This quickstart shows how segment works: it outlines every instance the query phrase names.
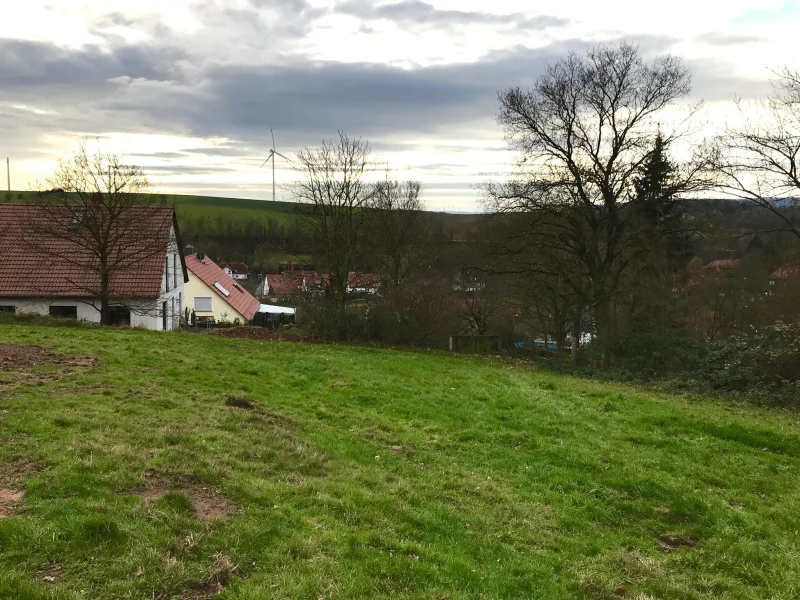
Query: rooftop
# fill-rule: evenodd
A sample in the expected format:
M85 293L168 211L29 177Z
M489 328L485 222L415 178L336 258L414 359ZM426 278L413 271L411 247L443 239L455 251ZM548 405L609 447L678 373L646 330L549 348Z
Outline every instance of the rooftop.
M100 288L97 257L80 242L80 232L76 235L70 211L63 207L32 204L0 203L0 296L10 297L91 298L98 296ZM125 220L136 224L135 228L120 230L117 247L124 254L112 276L110 290L113 298L156 298L161 294L165 257L169 246L171 226L177 228L173 208L141 207L138 218Z
M252 319L259 307L260 302L238 283L226 274L224 270L211 259L201 253L185 256L186 265L190 272L204 283L236 311L248 320ZM198 258L199 254L203 256L202 260Z

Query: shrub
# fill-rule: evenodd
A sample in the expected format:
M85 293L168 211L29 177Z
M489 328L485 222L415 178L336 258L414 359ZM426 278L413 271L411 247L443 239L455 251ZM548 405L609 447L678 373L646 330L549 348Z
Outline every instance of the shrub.
M769 389L796 387L800 384L800 324L775 324L761 329L749 335L741 335L713 344L712 350L704 362L701 372L719 389L742 391L754 388Z

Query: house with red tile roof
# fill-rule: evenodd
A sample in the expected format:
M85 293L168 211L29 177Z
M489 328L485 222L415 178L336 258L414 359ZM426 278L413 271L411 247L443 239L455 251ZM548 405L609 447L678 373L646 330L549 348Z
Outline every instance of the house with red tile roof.
M247 291L210 258L200 251L185 257L189 278L186 287L186 305L189 310L194 312L197 318L204 319L213 318L217 322L224 321L245 323L251 321L259 308L260 302Z
M791 265L787 265L771 273L769 278L771 282L782 282L787 280L800 278L800 264L793 264Z
M266 298L274 301L289 300L305 294L323 294L329 284L329 274L319 274L309 271L285 271L279 274L266 274L264 279L256 290L256 295L261 298ZM352 272L348 276L347 293L353 296L360 296L377 294L381 283L381 274Z
M79 235L57 235L76 226L73 213L65 208L32 204L0 203L0 312L6 312L48 315L94 322L100 322L100 278L97 258L91 253L89 244L81 244ZM165 207L142 207L137 219L127 220L125 229L117 232L116 248L122 257L117 262L110 281L110 302L115 322L157 330L170 330L178 326L183 309L183 287L186 281L186 268L179 251L180 243L178 227L174 209ZM137 225L133 228L126 227L131 221Z
M353 272L348 275L347 293L352 294L377 294L379 290L382 280L381 275L376 273L359 273Z
M771 273L769 277L769 285L773 288L780 287L789 284L796 287L800 281L800 263L793 263L791 264L785 265Z
M247 279L249 275L249 267L245 263L239 262L223 262L218 265L224 270L226 274L234 279Z
M741 264L741 259L719 259L710 262L703 268L708 271L725 272L730 272L738 268Z

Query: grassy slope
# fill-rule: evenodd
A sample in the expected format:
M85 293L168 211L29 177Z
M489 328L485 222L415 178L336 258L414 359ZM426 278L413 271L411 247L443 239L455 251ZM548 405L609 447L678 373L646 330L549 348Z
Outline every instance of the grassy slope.
M251 220L265 220L269 217L275 218L281 225L288 225L296 217L297 203L278 201L276 202L252 199L170 194L158 194L159 198L164 198L168 204L174 204L180 217L193 218ZM479 216L471 214L430 213L435 222L441 222L446 229L460 230L474 225ZM0 202L36 202L36 193L28 191L12 191L9 196L6 192L0 192Z
M169 204L174 204L180 217L199 219L204 218L213 220L218 219L246 221L259 220L266 222L268 217L272 217L285 226L293 220L296 205L288 202L277 202L248 199L202 196L166 194L158 194L159 198L163 198ZM28 191L12 191L9 197L6 192L0 192L0 202L36 202L36 193Z
M102 361L94 371L34 386L0 390L0 465L19 454L39 462L46 470L25 481L24 515L0 521L0 598L168 598L207 578L216 553L228 554L240 569L220 599L309 598L465 599L470 598L612 598L621 585L638 598L797 598L800 588L800 425L795 416L654 395L647 392L543 374L527 366L483 359L355 347L227 340L195 335L0 324L0 342L44 344L70 354L96 354ZM151 467L167 473L197 475L241 507L236 516L209 524L197 521L174 499L145 503L131 493ZM660 553L658 538L664 532L698 537L697 547ZM37 570L50 559L63 564L63 583L53 587L36 581ZM264 413L225 407L227 394L242 394L256 401Z

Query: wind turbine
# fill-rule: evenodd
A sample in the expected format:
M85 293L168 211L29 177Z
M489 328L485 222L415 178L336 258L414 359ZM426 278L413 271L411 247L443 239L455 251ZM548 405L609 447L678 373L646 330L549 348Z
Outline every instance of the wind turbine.
M290 162L292 162L289 158L279 153L274 149L275 147L274 133L270 124L270 128L272 139L272 146L273 146L270 150L268 157L261 166L261 168L268 162L272 159L272 181L273 201L277 200L276 199L275 186L275 159L276 155Z

